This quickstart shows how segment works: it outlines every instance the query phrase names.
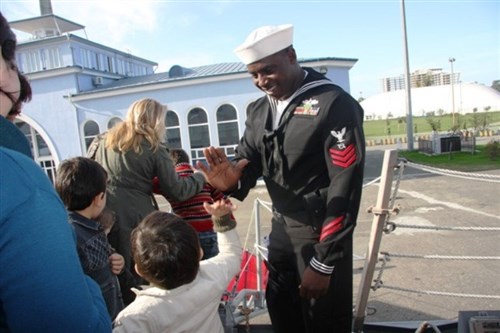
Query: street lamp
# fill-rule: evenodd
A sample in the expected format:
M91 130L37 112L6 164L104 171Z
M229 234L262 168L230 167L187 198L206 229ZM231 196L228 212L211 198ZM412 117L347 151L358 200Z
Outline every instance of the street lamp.
M401 0L401 9L402 25L403 43L404 47L403 49L404 53L405 75L406 106L407 139L408 139L407 147L410 152L414 148L413 141L413 129L412 114L411 91L410 73L409 66L409 58L408 45L406 25L405 4L405 0Z
M455 62L455 58L451 57L450 56L449 60L451 67L451 73L450 80L452 96L452 129L455 130L455 107L454 88L454 78L453 63Z

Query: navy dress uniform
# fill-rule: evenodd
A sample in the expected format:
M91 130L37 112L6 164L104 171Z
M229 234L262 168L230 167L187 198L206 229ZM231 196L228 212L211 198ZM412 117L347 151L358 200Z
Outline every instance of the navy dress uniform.
M361 198L365 152L365 143L362 125L363 109L348 93L312 68L302 68L303 79L298 87L285 101L279 100L268 94L249 105L247 111L246 129L237 148L236 159L246 159L250 161L244 170L238 188L230 195L242 201L259 178L263 177L273 205L272 229L269 238L268 257L269 279L265 294L274 332L350 332L352 317L352 238ZM235 52L247 66L292 46L293 28L290 24L275 27L267 26L255 30ZM299 288L306 268L312 269L316 273L330 277L328 292L323 297L309 299L300 297ZM290 66L300 66L296 62Z

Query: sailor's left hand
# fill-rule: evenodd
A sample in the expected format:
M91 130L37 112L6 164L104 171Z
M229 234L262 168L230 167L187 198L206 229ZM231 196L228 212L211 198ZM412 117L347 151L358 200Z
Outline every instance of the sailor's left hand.
M304 272L301 284L299 287L299 292L301 297L308 299L317 299L323 296L327 293L329 287L331 275L324 275L316 272L309 267L307 267Z

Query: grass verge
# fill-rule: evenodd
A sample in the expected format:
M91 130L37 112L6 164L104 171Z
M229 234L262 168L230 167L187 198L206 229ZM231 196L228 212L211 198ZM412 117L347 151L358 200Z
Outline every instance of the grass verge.
M468 152L459 152L445 153L438 155L428 155L415 151L399 151L399 156L405 158L411 162L430 166L445 169L468 172L491 170L500 169L500 158L493 160L486 154L486 145L477 145L476 148L475 154Z

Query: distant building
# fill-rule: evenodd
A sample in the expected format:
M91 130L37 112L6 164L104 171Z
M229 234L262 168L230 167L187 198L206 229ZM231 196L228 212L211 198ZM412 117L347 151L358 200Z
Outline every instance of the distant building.
M17 62L20 69L30 80L34 93L32 101L24 106L17 124L30 140L35 158L51 178L57 165L63 159L84 154L93 138L124 119L130 104L135 100L146 97L154 98L169 107L166 118L167 130L167 143L172 147L181 147L190 153L193 162L203 159L202 149L211 145L222 147L228 156L233 156L235 148L243 132L247 105L264 94L253 85L245 66L241 63L225 63L189 68L173 65L168 72L155 73L156 63L91 41L73 34L83 26L52 14L49 0L41 0L41 16L17 21L10 22L11 28L32 34L30 39L18 42ZM358 59L336 58L300 59L301 65L315 68L349 92L349 71Z
M412 116L420 116L446 114L450 114L454 112L460 114L475 112L500 111L500 92L490 87L484 85L473 83L460 83L454 85L454 91L453 93L451 85L438 85L411 89ZM406 117L406 90L397 90L371 96L363 100L361 104L365 112L365 119L369 120Z
M455 85L460 82L460 73L453 73L453 78L450 73L445 72L440 68L435 69L420 69L410 74L410 82L411 88L418 88L432 86L449 85L452 81ZM387 92L400 90L404 90L406 86L405 81L405 77L402 73L399 77L390 77L381 79L382 87L382 92Z

